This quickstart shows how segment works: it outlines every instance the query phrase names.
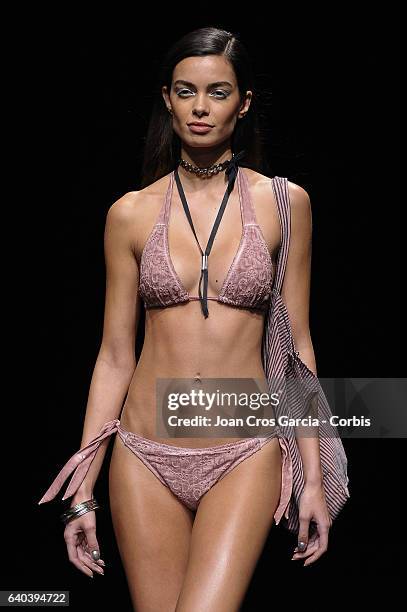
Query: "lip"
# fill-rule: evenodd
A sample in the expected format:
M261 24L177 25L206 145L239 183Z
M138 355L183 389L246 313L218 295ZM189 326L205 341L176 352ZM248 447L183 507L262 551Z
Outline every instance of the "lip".
M193 123L187 125L192 132L199 133L205 133L210 131L211 130L213 126L212 126L205 124L199 123L201 124Z
M191 122L187 125L192 125L203 126L214 127L210 124L208 124L205 122L195 121L197 122Z

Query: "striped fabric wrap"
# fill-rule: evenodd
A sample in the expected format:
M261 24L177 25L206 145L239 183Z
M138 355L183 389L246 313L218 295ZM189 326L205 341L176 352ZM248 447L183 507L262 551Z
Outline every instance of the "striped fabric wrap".
M329 513L332 520L336 518L350 496L348 488L347 459L341 439L335 426L331 424L332 411L317 376L313 373L301 359L295 345L288 312L281 295L289 248L291 228L291 213L287 177L274 177L271 182L277 204L281 227L281 242L277 262L277 269L273 286L271 302L265 320L262 342L262 361L270 392L272 392L277 381L283 381L281 399L275 410L276 419L283 415L294 420L307 415L312 407L311 414L317 416L320 422L317 431L319 439L320 455L324 492ZM293 474L293 489L288 511L288 518L283 517L281 524L292 533L299 534L299 499L304 487L304 475L302 461L295 433L295 428L291 425L280 425L281 432L287 441L292 462ZM311 522L310 535L316 530L316 526Z

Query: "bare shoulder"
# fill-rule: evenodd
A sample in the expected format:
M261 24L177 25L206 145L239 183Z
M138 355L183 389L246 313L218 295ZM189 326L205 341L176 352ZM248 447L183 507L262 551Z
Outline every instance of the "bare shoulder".
M260 191L266 188L270 189L271 183L271 179L265 175L262 174L249 168L244 167L243 170L248 179L250 187Z
M170 176L166 175L153 183L142 189L137 191L131 191L126 193L114 202L110 207L108 213L118 221L124 222L129 221L133 222L135 216L148 214L148 209L154 207L154 203L159 201L164 194Z
M287 181L288 188L291 206L291 208L298 212L308 213L311 204L310 199L308 192L304 188L297 184L291 181Z
M165 191L168 185L169 175L166 175L145 188L137 191L129 191L116 200L109 208L107 214L107 227L108 231L113 231L116 229L127 232L132 244L136 251L144 241L153 224L157 217L165 195Z
M256 208L261 208L266 207L266 209L270 209L270 198L274 198L271 181L270 177L248 168L244 168L244 172L248 180L250 189L256 200Z
M308 192L301 186L291 181L287 181L291 210L293 214L306 216L310 214L311 204ZM261 198L265 197L269 199L272 185L272 179L269 177L260 173L245 168L245 172L248 174L249 182L255 193Z
M250 186L261 194L264 193L269 196L272 178L269 177L258 172L248 168L244 168L244 171L248 177ZM310 203L309 195L305 189L299 185L291 181L287 181L288 189L291 202L294 206L306 208Z
M137 203L139 200L139 191L132 191L126 193L119 198L109 207L107 215L109 220L112 223L125 224L133 219L135 210L137 207Z
M298 236L300 240L311 240L312 232L312 214L310 197L308 193L304 188L293 182L287 181L290 202L292 237Z
M312 214L310 197L307 191L302 187L297 184L290 181L287 181L290 202L292 234L297 234L303 237L310 237L312 233Z

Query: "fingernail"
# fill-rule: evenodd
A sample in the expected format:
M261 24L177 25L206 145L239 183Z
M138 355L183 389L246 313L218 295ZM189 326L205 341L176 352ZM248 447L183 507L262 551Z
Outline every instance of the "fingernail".
M99 560L98 563L103 564L101 565L106 566L105 562L103 560Z

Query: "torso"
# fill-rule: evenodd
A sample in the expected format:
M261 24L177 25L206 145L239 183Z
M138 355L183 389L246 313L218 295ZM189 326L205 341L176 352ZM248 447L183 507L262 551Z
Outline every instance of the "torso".
M203 318L199 300L165 308L146 310L145 341L128 392L120 422L124 428L155 441L187 447L206 447L242 439L236 438L164 438L156 435L156 378L252 378L266 383L261 360L261 345L265 313L231 307L211 299L208 303L209 317ZM169 248L173 265L185 288L192 295L198 295L201 255L185 214L177 189L173 189L169 225ZM238 190L235 184L216 235L209 258L209 273L208 296L214 296L218 294L240 242L242 227ZM241 168L249 181L250 193L257 218L274 265L280 244L280 221L270 178L247 168ZM169 182L169 173L153 184L134 194L134 236L133 251L139 266L144 246L158 217ZM203 195L185 193L199 243L204 250L226 188L226 182L216 194L206 189ZM214 203L208 205L208 199ZM260 391L266 391L265 385Z

